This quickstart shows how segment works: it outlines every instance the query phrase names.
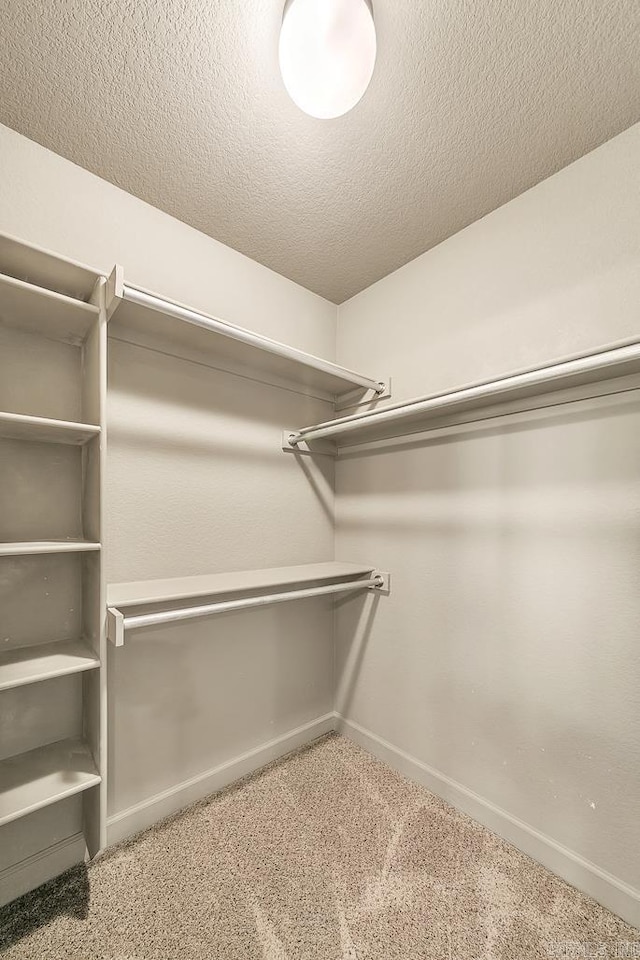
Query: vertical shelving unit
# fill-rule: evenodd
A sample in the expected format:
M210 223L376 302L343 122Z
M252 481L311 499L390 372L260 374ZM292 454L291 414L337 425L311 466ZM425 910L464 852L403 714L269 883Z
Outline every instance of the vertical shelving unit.
M102 559L104 458L105 454L106 355L105 281L94 271L14 239L0 235L0 903L8 901L105 847L106 791L105 582Z

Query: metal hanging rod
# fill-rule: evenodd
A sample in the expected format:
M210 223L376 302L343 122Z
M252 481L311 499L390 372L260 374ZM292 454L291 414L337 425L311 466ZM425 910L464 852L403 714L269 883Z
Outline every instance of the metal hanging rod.
M389 578L387 574L374 572L370 578L356 580L323 586L235 600L218 602L204 605L130 616L124 616L118 608L108 607L108 638L116 646L123 646L125 631L142 627L198 618L226 612L286 602L366 589L381 591L388 588Z
M530 368L502 378L477 382L453 391L437 393L387 406L381 409L363 412L300 429L287 434L288 446L295 447L302 442L343 435L361 428L391 423L422 414L432 414L467 404L477 408L492 400L500 401L513 392L514 397L541 394L549 390L568 388L586 383L640 372L640 343L635 341L611 346L596 352L577 356L540 367Z
M166 315L234 340L253 346L263 351L304 365L332 376L340 378L379 395L387 390L386 384L349 370L329 361L322 359L290 346L181 305L130 285L123 283L117 294L122 300L155 310Z

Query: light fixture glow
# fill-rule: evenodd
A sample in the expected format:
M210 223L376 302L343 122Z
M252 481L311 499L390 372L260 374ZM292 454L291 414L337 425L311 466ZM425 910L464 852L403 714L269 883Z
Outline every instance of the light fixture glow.
M371 7L368 0L290 0L285 10L280 36L279 51L280 68L285 87L298 107L311 116L322 119L339 117L353 108L364 95L372 76L376 55L376 37Z

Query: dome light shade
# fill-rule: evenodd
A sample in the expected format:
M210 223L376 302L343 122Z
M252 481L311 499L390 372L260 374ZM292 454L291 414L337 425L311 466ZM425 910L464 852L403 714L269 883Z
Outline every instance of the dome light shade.
M290 0L285 9L279 42L279 61L284 84L289 94L298 107L311 116L322 119L329 119L341 116L353 108L364 95L372 76L376 55L376 36L371 7L368 0Z

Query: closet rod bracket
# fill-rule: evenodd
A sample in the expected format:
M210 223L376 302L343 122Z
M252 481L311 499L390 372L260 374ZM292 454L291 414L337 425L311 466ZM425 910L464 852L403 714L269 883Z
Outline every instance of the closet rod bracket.
M336 457L337 453L337 448L335 443L330 440L322 440L316 441L311 445L302 439L295 444L290 441L298 432L294 429L286 429L282 431L281 444L283 451L300 455L322 455Z
M382 571L375 569L371 575L373 579L378 581L377 583L368 588L373 592L389 596L391 588L391 573L384 571Z
M375 409L375 404L379 401L392 397L392 386L391 377L387 377L383 381L379 381L376 388L364 390L360 388L336 395L334 402L334 410L339 411L351 408L367 406L368 409Z
M107 607L107 635L108 639L114 646L119 647L124 646L125 628L125 618L121 611L113 607Z

